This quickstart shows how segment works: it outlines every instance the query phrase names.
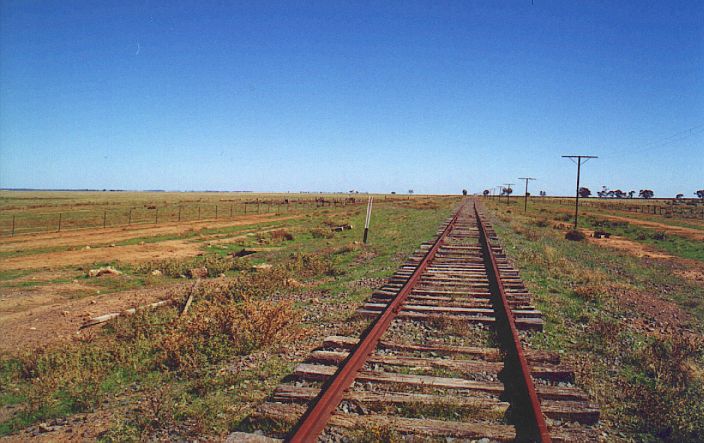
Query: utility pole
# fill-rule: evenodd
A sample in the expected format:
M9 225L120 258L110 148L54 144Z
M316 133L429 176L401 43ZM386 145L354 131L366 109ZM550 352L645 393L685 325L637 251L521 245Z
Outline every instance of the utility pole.
M531 180L536 180L535 178L527 177L518 178L521 180L525 180L525 185L524 204L524 212L528 211L527 210L528 192L528 182Z
M576 196L575 211L574 229L577 229L578 218L579 198L580 177L581 169L581 165L585 163L590 159L594 158L598 158L597 156L579 155L563 155L562 158L568 158L576 164L577 164ZM577 161L574 160L577 159Z
M510 201L510 193L507 191L510 189L512 190L513 183L505 183L506 188L505 188L507 196L507 203L505 204L509 205Z

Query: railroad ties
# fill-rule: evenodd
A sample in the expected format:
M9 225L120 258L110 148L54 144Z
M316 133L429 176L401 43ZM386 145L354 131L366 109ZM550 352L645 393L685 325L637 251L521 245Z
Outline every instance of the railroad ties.
M525 341L526 335L542 332L544 321L542 314L531 303L531 296L499 245L493 230L470 200L439 230L437 240L423 244L367 302L357 310L357 315L373 320L361 337L329 336L291 375L258 410L256 416L276 423L280 429L292 429L286 437L286 441L353 441L368 433L375 435L391 432L436 441L449 437L462 441L596 441L595 424L599 417L599 409L591 404L585 392L574 386L574 372L560 362L559 354L522 348L517 355L512 343ZM501 317L503 305L511 308L516 339L511 342L507 319ZM521 385L520 365L516 355L523 359L530 372ZM527 393L534 391L535 405L533 410ZM499 277L492 272L498 265ZM499 278L503 289L497 291Z

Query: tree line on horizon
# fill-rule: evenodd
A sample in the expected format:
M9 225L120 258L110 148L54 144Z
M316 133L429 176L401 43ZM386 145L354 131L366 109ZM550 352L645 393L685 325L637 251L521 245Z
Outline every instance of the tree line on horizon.
M602 186L601 190L596 192L599 198L615 198L619 199L632 198L636 195L636 191L633 190L626 192L619 189L613 190L610 189L606 186ZM655 195L654 191L649 189L641 189L638 193L638 198L648 199L653 198ZM592 196L592 191L586 187L580 187L578 191L580 197L585 198ZM501 189L501 195L506 196L511 195L514 191L509 187ZM698 198L704 200L704 189L693 192ZM482 194L486 197L490 195L492 191L485 189ZM683 199L685 194L679 193L674 197L677 199ZM545 191L540 191L540 196L546 196ZM463 194L466 195L466 190L463 190Z

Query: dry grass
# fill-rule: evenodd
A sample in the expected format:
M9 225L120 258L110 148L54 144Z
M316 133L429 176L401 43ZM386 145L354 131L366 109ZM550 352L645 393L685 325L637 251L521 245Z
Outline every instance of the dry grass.
M300 319L291 302L265 302L247 298L243 301L227 303L205 301L197 305L187 317L180 317L171 324L172 333L168 335L157 346L159 353L158 362L172 369L177 369L190 373L197 373L208 365L220 362L234 355L241 355L275 343L282 343L294 337L298 333L297 325Z
M651 382L646 384L626 386L626 394L639 400L634 406L645 427L652 429L655 435L669 441L701 441L704 436L704 389L702 385L701 375L694 370L693 362L701 358L704 351L704 337L691 335L674 334L652 341L638 353L637 358L649 374Z
M334 233L328 228L311 228L310 232L313 238L324 238L328 239L334 237Z
M262 244L279 243L286 241L290 241L294 239L294 235L287 229L277 229L270 231L266 232L257 234L257 241Z

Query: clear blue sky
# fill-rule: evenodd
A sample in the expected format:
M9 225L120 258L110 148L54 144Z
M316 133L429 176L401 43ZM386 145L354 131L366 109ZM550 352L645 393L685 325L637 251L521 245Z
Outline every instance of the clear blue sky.
M0 4L0 186L44 188L203 189L270 191L356 190L381 192L456 193L466 186L472 193L528 175L538 178L531 188L559 195L573 193L576 167L559 155L577 153L600 155L584 167L583 183L595 191L602 185L625 190L651 188L660 197L704 189L704 1L571 1L565 0L388 2L294 1L208 2L3 0Z

